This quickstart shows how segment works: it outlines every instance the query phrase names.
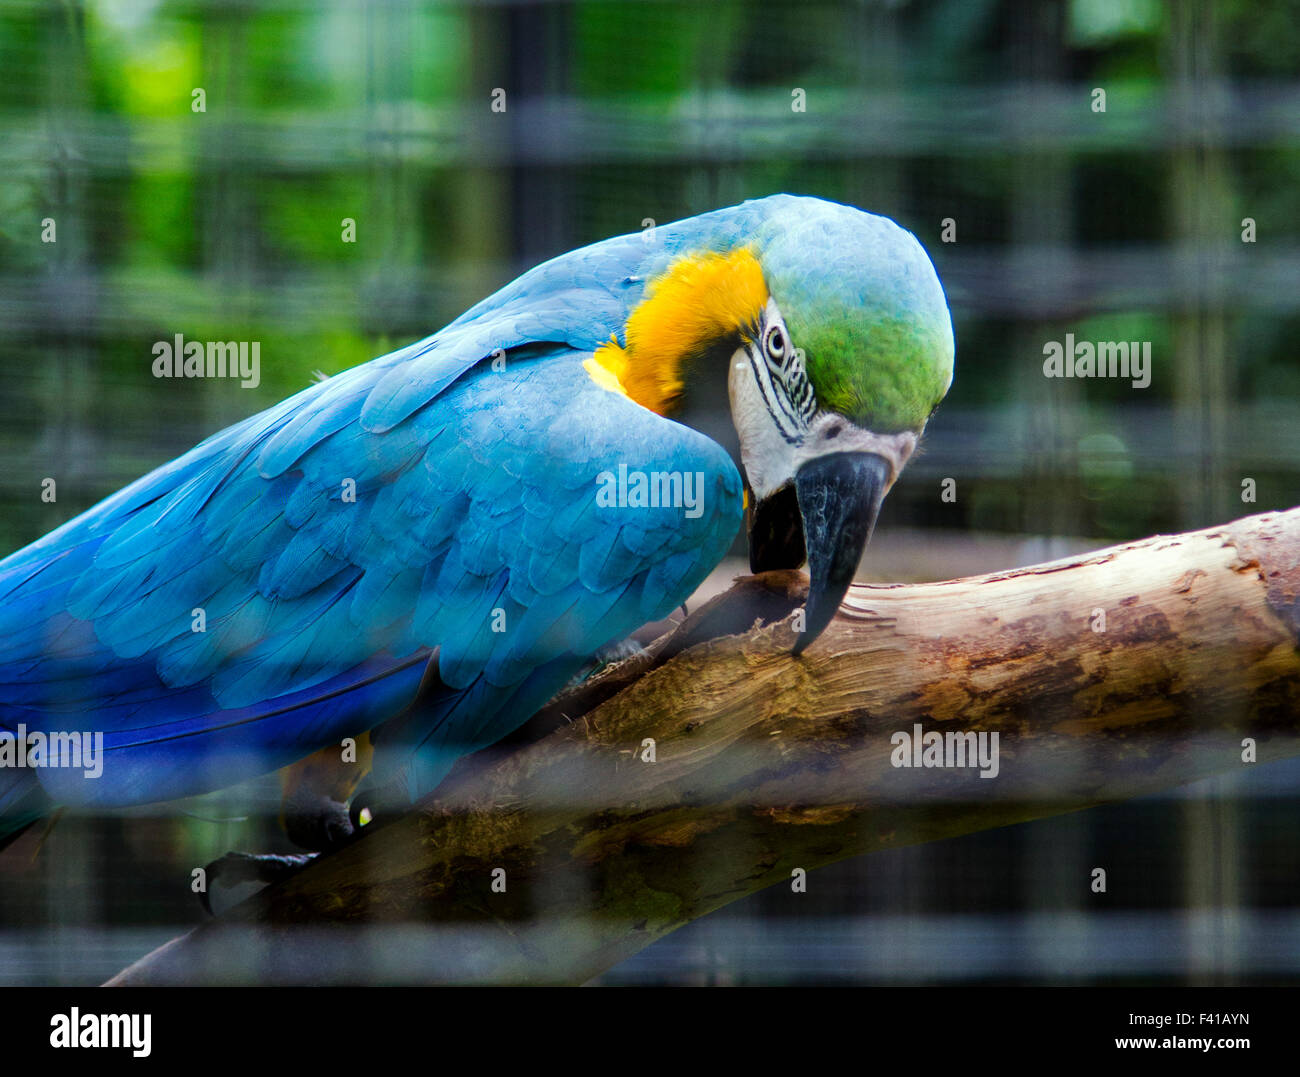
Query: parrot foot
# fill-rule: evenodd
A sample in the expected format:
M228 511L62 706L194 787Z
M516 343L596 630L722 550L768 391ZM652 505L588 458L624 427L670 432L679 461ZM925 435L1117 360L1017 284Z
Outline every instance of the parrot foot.
M282 820L286 836L299 848L315 852L328 852L348 844L357 834L350 818L348 804L302 786L291 795L285 797L282 807Z
M205 869L206 887L199 895L202 906L209 915L215 915L211 905L209 895L213 885L219 879L223 888L233 888L242 884L257 883L270 884L289 877L305 867L317 857L318 853L286 854L252 854L237 852L230 852L208 864Z
M220 882L222 889L233 889L250 884L271 884L291 876L311 863L321 854L342 848L360 836L361 827L370 817L361 815L365 805L357 805L350 814L349 804L324 795L317 795L304 786L285 798L281 818L287 835L296 845L313 851L296 854L255 854L231 851L206 866L207 889L199 894L204 910L210 915L214 915L209 896L213 883Z

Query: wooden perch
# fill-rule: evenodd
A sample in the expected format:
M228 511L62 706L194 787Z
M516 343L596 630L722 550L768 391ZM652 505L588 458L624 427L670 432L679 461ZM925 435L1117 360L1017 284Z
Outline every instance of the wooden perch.
M367 946L365 925L418 924L405 935L420 974L432 982L583 982L679 927L731 901L836 860L1120 800L1249 766L1248 739L1260 763L1300 753L1300 508L1194 533L1147 540L1053 563L937 584L853 587L837 620L800 659L789 654L805 580L794 572L745 578L648 650L561 697L495 758L475 757L418 808L140 960L111 983L311 981L329 977L332 948ZM925 730L998 733L997 777L981 778L979 768L901 767L892 735ZM386 980L384 950L376 947L373 979ZM493 869L505 869L506 892L493 891Z

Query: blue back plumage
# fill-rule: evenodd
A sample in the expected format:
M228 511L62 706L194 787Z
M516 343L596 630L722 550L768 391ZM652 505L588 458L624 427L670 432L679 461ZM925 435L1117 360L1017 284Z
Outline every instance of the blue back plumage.
M602 646L678 606L718 562L736 533L742 515L740 474L719 445L594 383L582 365L593 349L621 332L649 277L682 250L734 246L773 205L769 199L659 228L650 243L640 234L612 239L552 260L521 277L430 338L329 379L211 438L0 563L0 729L103 731L107 756L101 778L89 779L76 770L43 769L35 775L46 795L59 802L124 804L172 798L232 784L404 715L434 654L442 693L392 725L402 734L380 739L379 771L412 767L415 793L435 785L455 757L496 740L524 721ZM597 504L598 476L620 467L703 476L702 512ZM0 818L13 803L34 804L28 777L0 788Z

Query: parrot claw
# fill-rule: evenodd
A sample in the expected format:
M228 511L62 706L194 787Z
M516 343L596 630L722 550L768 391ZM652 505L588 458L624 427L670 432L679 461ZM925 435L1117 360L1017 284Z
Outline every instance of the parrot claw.
M271 884L289 877L308 865L320 854L314 853L290 854L252 854L237 852L230 852L208 864L205 869L206 886L199 895L204 911L210 916L215 915L210 902L210 890L219 878L223 888L233 888L242 884L253 883Z
M328 852L348 844L357 834L354 823L350 818L348 804L326 795L315 795L310 790L300 789L296 794L286 799L281 810L285 835L299 848L315 852Z
M209 896L213 884L219 880L223 889L232 889L249 884L271 884L291 876L312 862L320 855L343 847L360 836L362 805L355 805L350 813L348 804L303 788L285 800L282 820L287 835L296 845L313 851L296 854L255 854L231 851L206 866L207 889L200 893L201 904L208 915L214 915Z

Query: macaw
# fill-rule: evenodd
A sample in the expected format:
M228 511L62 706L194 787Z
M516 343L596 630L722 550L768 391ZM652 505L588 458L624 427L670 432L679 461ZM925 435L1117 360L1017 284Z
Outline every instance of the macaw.
M435 788L457 758L502 739L533 715L604 647L678 608L722 559L747 520L752 570L808 566L811 584L799 652L830 622L854 574L884 497L903 469L953 377L954 339L946 297L922 244L889 219L814 198L778 194L578 249L535 267L428 338L329 378L217 434L0 562L0 750L34 734L103 733L100 767L0 765L0 844L60 805L100 808L178 799L283 770L287 803L312 783L336 803L354 792L357 778L313 773L349 737L364 744L374 787L401 788L410 801ZM327 848L351 833L348 821L304 810L293 838L306 848ZM730 430L698 407L708 385L730 399Z

